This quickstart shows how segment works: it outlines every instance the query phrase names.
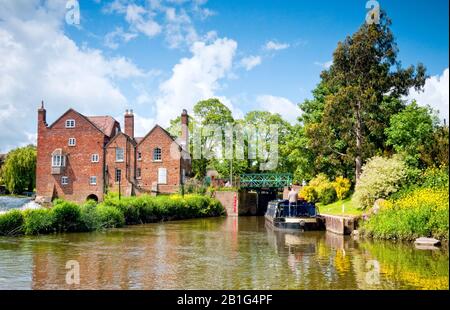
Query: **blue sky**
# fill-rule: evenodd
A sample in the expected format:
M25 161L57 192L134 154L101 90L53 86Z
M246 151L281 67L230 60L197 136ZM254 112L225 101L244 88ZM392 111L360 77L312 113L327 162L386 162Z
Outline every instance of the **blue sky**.
M0 0L0 47L0 58L8 62L0 72L0 129L0 152L33 141L35 137L35 110L41 99L45 100L50 123L71 106L85 114L109 114L121 121L124 108L133 108L137 118L137 131L141 136L157 122L164 126L184 108L191 110L196 101L212 96L219 97L239 117L251 110L258 109L278 112L292 123L301 112L295 105L311 95L311 91L318 82L320 73L330 60L338 41L355 32L365 19L367 1L234 0L137 0L78 0L81 18L79 25L68 24L65 19L67 3L76 0ZM421 62L427 67L430 77L424 93L409 96L441 110L441 118L448 118L448 0L412 1L380 0L380 5L393 21L392 29L400 50L399 57L404 66ZM26 116L19 116L17 110L26 110Z

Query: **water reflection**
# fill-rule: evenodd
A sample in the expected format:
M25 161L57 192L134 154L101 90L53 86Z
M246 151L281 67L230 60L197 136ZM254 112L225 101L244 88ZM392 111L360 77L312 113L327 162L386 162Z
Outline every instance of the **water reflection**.
M224 218L205 219L136 226L103 232L16 238L0 238L0 288L7 289L21 288L42 289L218 289L406 289L415 288L448 289L448 252L444 250L432 251L420 251L409 245L357 241L350 238L322 232L286 233L275 231L265 226L263 217ZM77 260L80 266L80 285L65 284L67 260ZM373 268L373 261L379 262L379 268Z

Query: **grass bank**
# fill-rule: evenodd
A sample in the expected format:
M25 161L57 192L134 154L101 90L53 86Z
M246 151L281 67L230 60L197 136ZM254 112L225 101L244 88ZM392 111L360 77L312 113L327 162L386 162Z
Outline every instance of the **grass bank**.
M347 199L337 201L333 203L327 205L323 205L320 203L316 203L319 208L319 212L322 214L336 215L353 216L357 216L362 215L363 211L359 208L352 202L351 198L347 198Z
M448 240L449 228L449 210L448 187L446 188L418 188L398 199L387 201L377 214L371 216L368 220L363 222L361 226L361 231L363 235L377 239L387 239L410 240L420 237L435 237L433 238Z
M187 195L183 197L179 195L161 196L154 197L145 195L137 197L124 197L120 200L116 194L109 194L101 204L89 201L82 205L60 200L55 200L51 209L13 210L0 215L0 235L28 235L45 234L59 232L85 232L136 224L193 218L219 216L224 214L224 209L219 201L205 196L195 195Z

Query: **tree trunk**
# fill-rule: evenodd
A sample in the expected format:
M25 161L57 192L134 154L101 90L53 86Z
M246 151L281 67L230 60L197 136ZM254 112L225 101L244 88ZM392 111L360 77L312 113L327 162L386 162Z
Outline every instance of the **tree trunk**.
M356 147L355 168L355 174L356 182L358 182L361 174L362 162L362 156L361 158L362 150L362 128L361 109L361 105L360 101L357 102L356 113L356 122L355 126L356 142Z

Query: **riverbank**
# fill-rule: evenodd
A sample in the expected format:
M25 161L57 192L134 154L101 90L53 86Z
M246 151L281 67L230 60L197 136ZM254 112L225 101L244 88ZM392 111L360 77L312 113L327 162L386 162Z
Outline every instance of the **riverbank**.
M26 235L45 234L59 232L85 232L130 225L172 220L206 217L220 216L224 214L224 207L216 200L205 196L195 195L185 195L155 196L124 197L120 199L116 194L109 194L101 204L93 201L89 201L82 205L60 200L55 200L52 208L21 210L13 210L0 215L0 235Z

